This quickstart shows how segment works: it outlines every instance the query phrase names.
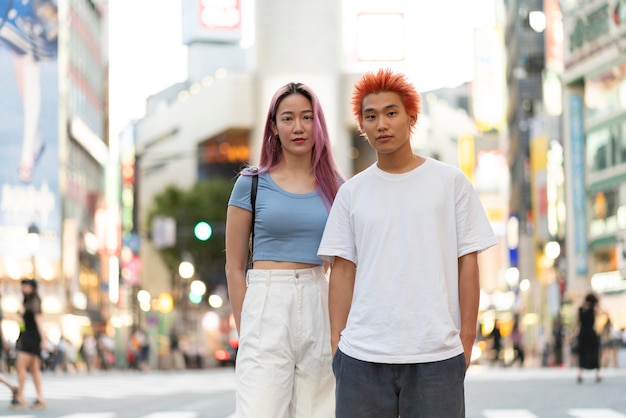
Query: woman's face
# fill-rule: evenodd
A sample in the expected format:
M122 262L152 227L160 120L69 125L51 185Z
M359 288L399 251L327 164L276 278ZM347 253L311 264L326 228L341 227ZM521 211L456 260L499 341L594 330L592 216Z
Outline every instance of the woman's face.
M22 287L22 293L25 294L31 294L33 291L33 286L29 284L22 284L21 289Z
M295 92L284 98L279 105L276 112L276 120L273 126L273 133L279 137L283 152L300 155L311 153L314 145L313 132L313 108L311 102L304 96Z

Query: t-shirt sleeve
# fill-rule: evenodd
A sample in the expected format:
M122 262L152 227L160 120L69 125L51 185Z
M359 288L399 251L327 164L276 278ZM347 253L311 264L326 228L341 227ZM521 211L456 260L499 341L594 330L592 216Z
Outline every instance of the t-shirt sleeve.
M332 206L329 215L318 251L318 256L324 260L332 263L337 256L351 261L357 265L357 258L355 242L355 236L350 217L349 194L345 189L340 188Z
M457 195L456 206L458 257L474 252L481 252L497 244L497 239L491 226L477 192L467 178L461 173L456 180Z
M30 308L34 315L35 314L40 314L42 313L41 308L41 300L37 297L36 297L32 299L32 304L30 307Z
M236 206L244 209L250 211L252 211L250 196L252 181L252 176L244 175L240 175L237 179L233 188L228 204L230 206Z

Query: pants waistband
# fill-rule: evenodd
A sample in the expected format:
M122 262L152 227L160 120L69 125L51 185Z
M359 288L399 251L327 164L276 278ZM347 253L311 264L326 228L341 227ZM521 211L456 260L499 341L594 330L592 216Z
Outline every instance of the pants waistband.
M300 283L308 281L313 281L325 278L323 266L317 266L317 267L301 269L277 270L268 270L254 269L248 270L246 279L248 284L255 283L264 283L268 282L277 283Z

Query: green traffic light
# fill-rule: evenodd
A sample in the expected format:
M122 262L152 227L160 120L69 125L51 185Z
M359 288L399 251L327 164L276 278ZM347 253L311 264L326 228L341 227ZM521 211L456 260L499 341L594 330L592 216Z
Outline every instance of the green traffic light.
M190 302L194 304L199 304L201 301L202 303L202 296L192 292L191 291L188 295L188 298Z
M202 221L196 224L194 228L194 234L197 239L203 241L207 241L212 235L212 228L209 223Z

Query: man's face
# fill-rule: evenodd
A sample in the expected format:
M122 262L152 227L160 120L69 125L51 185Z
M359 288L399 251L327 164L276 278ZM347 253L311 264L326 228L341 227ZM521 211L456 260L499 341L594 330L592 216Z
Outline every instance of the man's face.
M391 154L406 146L410 147L410 130L414 120L407 112L399 94L385 91L368 95L363 99L362 114L363 115L361 129L367 138L369 142L379 154Z

